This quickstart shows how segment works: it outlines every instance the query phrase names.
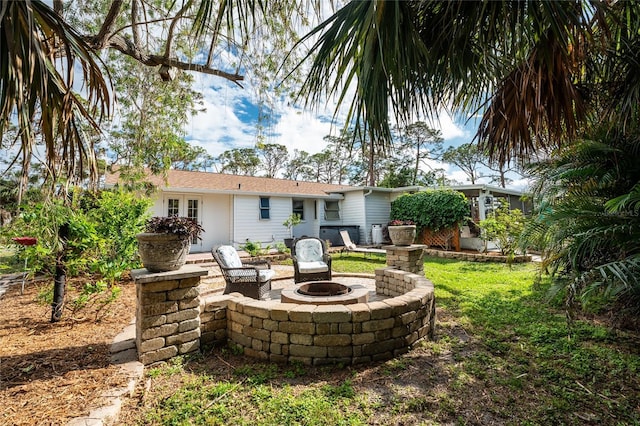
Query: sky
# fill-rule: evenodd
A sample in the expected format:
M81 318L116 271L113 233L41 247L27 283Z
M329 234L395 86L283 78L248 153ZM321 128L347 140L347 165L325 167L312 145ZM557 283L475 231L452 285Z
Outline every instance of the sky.
M229 149L255 146L258 108L253 91L248 83L242 88L221 78L196 73L195 89L202 92L206 111L199 113L191 118L185 129L187 140L191 143L205 148L210 155L217 156ZM335 105L328 105L326 109L318 111L311 111L288 104L278 105L273 122L267 130L270 134L265 142L285 145L291 155L297 149L313 154L322 151L326 145L325 136L338 134L343 122L338 116L337 125L331 125ZM472 141L477 128L477 120L473 119L466 123L462 118L455 119L443 111L438 122L425 121L433 128L439 130L444 140L444 147L457 146ZM470 183L464 172L449 164L436 162L430 165L435 168L442 168L446 171L447 177L461 183ZM508 186L514 189L525 189L527 182L516 176L511 176L515 181ZM488 183L488 179L481 179L479 183Z

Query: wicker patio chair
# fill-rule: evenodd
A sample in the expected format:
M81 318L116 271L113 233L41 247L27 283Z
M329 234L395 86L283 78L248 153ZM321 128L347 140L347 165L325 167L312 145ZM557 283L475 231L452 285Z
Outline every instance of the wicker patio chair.
M311 281L331 281L331 257L327 252L325 243L321 239L312 237L302 237L294 241L292 247L291 252L294 268L294 281L297 283Z
M271 290L271 280L275 274L268 260L247 261L242 262L237 252L234 247L226 245L223 245L212 248L212 255L220 267L222 273L226 283L224 294L238 292L248 297L256 299L261 299L265 293Z

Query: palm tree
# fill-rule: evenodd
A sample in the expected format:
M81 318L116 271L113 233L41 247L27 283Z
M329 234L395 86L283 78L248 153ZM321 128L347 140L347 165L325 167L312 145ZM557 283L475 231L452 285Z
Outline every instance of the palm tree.
M30 167L31 157L40 134L45 144L48 172L54 178L63 173L72 178L80 170L88 170L92 176L96 176L95 155L91 143L81 132L86 123L97 130L98 126L96 117L109 112L110 102L109 86L102 73L98 59L76 31L67 25L48 5L40 1L4 1L0 4L0 136L4 135L12 120L16 120L20 130L19 134L22 163L22 181L18 195L18 203L22 196ZM77 93L73 91L74 79L77 69L81 69L86 101Z
M527 226L522 236L523 244L543 247L546 254L543 265L561 278L557 283L557 288L565 291L568 302L581 302L585 307L594 304L599 308L609 303L616 306L618 314L624 308L631 309L630 314L636 318L640 312L640 186L638 182L640 172L640 135L609 134L603 132L592 139L584 139L564 148L555 154L553 159L538 163L531 167L537 176L536 199L537 213Z
M585 49L593 42L593 34L602 18L606 5L581 1L546 2L530 1L519 2L486 0L474 2L461 0L445 1L432 0L416 1L390 0L380 1L350 2L310 33L301 43L318 36L308 58L315 57L300 95L307 104L317 104L329 95L337 97L339 105L348 101L348 121L355 120L355 128L370 133L370 139L384 149L391 141L389 117L392 113L397 121L406 123L414 113L434 117L443 109L473 113L483 108L485 113L477 136L483 148L499 161L506 162L513 156L527 156L542 148L552 148L574 135L587 113L584 93L579 84L587 77L580 65L587 61Z

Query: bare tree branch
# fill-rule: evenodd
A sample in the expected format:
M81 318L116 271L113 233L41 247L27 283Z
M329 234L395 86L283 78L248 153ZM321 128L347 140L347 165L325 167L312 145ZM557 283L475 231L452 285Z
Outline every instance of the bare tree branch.
M138 0L132 0L131 9L132 34L133 39L133 43L137 50L141 50L140 37L140 30L138 26L139 24L138 4Z
M119 33L123 28L116 30L114 28L118 15L122 12L123 0L114 0L97 35L87 35L83 37L91 47L97 50L113 48L147 66L160 66L171 67L187 71L193 71L205 74L221 77L242 87L240 83L245 78L237 72L232 73L212 68L210 58L205 65L182 61L172 56L172 49L175 27L188 9L193 4L193 0L186 1L182 8L172 17L165 48L164 55L155 55L148 52L142 45L139 26L148 24L150 22L139 22L139 15L140 5L138 0L133 0L131 6L131 13L132 41ZM221 28L217 22L213 40L217 40L217 33Z
M230 73L220 70L207 67L203 65L186 62L173 58L168 58L163 55L150 55L136 48L132 42L121 36L117 35L110 39L107 48L113 48L124 54L129 56L146 65L151 66L156 66L163 65L189 71L194 71L206 74L218 76L224 78L237 84L242 87L239 82L244 80L244 76L236 73Z

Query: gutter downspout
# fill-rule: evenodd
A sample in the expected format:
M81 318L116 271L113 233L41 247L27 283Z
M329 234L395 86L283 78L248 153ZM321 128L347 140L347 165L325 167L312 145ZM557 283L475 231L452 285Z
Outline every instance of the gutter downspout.
M368 224L366 212L367 210L366 201L365 199L364 220L365 220L364 224L364 228L362 232L364 233L366 243L369 244L372 242L372 236L370 240L369 238L369 234L367 230L367 222ZM364 198L365 198L370 195L373 191L374 190L370 188L367 192L363 194Z

